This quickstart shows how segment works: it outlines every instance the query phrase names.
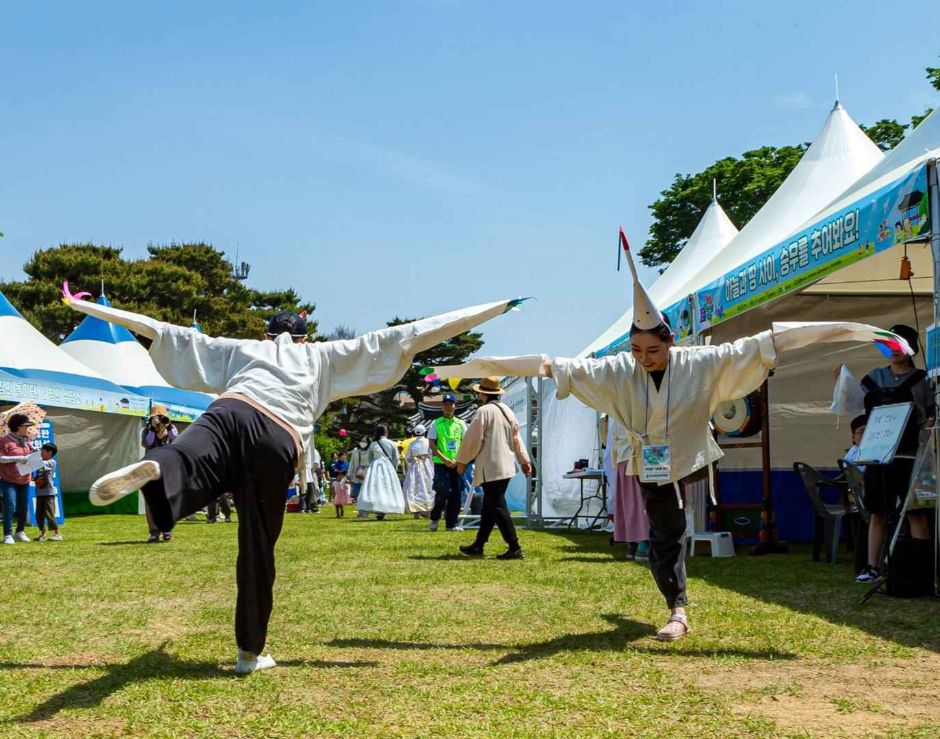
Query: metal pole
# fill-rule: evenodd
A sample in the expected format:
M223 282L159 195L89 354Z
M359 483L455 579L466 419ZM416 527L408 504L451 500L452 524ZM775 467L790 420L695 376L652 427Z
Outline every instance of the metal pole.
M933 261L933 291L934 323L940 322L940 179L938 175L937 160L932 160L927 163L928 194L931 246ZM940 535L935 534L935 595L940 595ZM937 443L936 429L932 435L934 443L935 463L935 472L940 472L940 447ZM936 531L940 533L940 498L935 503L935 517L937 525ZM935 388L935 399L940 403L940 383L936 383Z

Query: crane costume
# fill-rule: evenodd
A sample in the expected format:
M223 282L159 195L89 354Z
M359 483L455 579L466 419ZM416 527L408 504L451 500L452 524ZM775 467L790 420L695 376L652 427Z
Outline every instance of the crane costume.
M274 549L283 521L286 492L296 469L303 469L304 452L311 449L315 421L333 401L346 397L370 394L389 387L403 375L415 354L464 332L516 306L520 301L501 301L468 308L369 333L355 339L310 343L294 343L303 337L282 333L267 341L214 338L194 330L80 299L63 286L64 301L77 311L124 326L152 341L149 353L160 374L173 386L220 395L204 414L182 434L174 445L148 451L143 461L104 476L91 487L91 501L102 506L140 487L160 529L168 532L176 522L228 491L233 491L239 513L237 574L236 637L240 650L238 670L244 653L248 653L246 671L275 665L269 655L261 655L266 639L275 575Z
M709 420L721 402L740 398L760 387L777 363L778 352L798 349L817 342L874 341L885 351L911 352L906 342L896 335L859 323L826 322L822 323L773 323L773 329L721 345L678 347L669 345L667 367L660 372L647 372L629 352L603 358L549 359L543 355L476 359L464 365L434 368L438 376L468 378L495 375L554 377L559 400L572 395L594 409L608 414L626 429L629 447L624 456L628 461L627 474L638 477L650 522L650 563L653 576L674 617L660 633L660 638L677 639L689 631L683 612L686 604L684 485L709 477L713 464L723 456L709 428ZM634 281L634 323L630 333L660 331L666 322L637 277L625 237L621 238ZM677 618L681 627L669 629Z

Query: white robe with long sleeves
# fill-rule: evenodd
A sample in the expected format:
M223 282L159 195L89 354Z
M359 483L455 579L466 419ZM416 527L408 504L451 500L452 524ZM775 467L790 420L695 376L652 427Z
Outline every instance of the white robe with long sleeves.
M294 430L304 448L310 448L315 421L333 401L346 397L366 395L385 389L401 378L415 355L507 311L514 301L501 301L467 308L372 332L355 339L297 344L285 333L270 341L214 338L191 328L177 326L97 303L72 299L67 304L80 312L124 326L137 333L152 339L150 354L158 371L172 386L210 393L233 393L241 395L267 409Z
M418 437L409 446L405 456L407 467L403 486L403 490L406 503L406 512L413 512L430 511L433 507L435 494L432 487L433 479L433 465L430 453L429 442L426 437Z

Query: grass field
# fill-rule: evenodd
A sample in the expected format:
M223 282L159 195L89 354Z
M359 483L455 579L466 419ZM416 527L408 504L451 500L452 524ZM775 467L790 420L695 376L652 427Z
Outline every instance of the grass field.
M690 563L692 635L677 644L659 644L651 636L667 615L645 566L623 561L621 548L610 549L606 536L522 531L526 561L498 562L496 540L486 561L460 559L454 552L473 535L428 531L423 521L335 519L329 509L318 516L289 515L278 548L279 577L268 645L280 667L244 678L232 674L235 525L180 524L171 544L146 545L144 520L133 516L95 516L69 521L63 543L24 543L0 548L3 575L0 674L0 736L298 736L318 734L360 736L795 736L818 735L930 737L940 736L940 601L876 598L862 609L847 565L812 563L805 547L785 556L715 560L699 556Z

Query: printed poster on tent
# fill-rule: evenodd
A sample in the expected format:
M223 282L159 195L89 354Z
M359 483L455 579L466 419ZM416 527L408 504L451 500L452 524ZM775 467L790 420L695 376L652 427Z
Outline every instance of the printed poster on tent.
M694 296L696 333L765 303L807 286L842 268L924 234L929 230L927 187L927 169L924 165L908 175L877 190L864 198L801 231L701 289ZM675 327L688 322L689 301L684 299L665 310Z

